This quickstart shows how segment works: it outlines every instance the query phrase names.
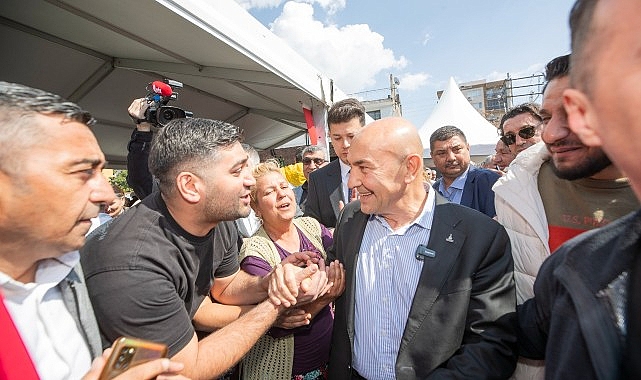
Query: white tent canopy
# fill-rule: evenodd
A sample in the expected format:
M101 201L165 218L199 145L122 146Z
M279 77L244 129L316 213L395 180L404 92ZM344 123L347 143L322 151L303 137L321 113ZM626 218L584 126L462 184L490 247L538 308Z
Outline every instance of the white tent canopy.
M133 126L126 109L133 99L145 96L147 83L168 78L185 83L177 100L169 103L193 112L195 117L213 118L233 123L245 130L245 141L259 149L277 148L291 141L307 134L303 107L311 109L317 127L324 128L327 105L345 97L331 81L232 0L202 1L198 0L1 0L0 6L0 80L19 83L43 89L66 97L92 112L98 123L92 128L112 167L123 167L126 157L126 148Z
M453 78L450 78L447 88L444 90L438 103L428 118L419 129L419 133L425 149L424 154L425 157L430 157L429 140L432 133L439 128L448 125L453 125L463 131L470 146L470 152L472 156L485 156L493 153L498 137L497 129L477 112L475 108L468 102L456 83Z

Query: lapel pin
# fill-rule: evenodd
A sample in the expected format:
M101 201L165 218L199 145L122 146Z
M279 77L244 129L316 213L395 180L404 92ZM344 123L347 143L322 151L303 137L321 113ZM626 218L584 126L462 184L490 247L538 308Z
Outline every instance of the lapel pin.
M453 234L449 234L449 235L445 240L445 241L450 243L454 242L452 235Z

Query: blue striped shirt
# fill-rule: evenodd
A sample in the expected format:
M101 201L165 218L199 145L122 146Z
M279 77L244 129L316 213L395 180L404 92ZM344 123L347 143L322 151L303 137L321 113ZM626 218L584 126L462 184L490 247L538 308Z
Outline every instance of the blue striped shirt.
M424 262L415 258L415 253L419 244L428 244L435 202L435 191L429 191L427 199L420 215L412 222L394 231L382 216L372 215L368 220L358 258L356 272L355 307L355 332L352 368L367 379L395 379L395 363L403 333Z
M446 190L443 179L442 178L440 182L438 188L439 193L451 202L453 203L460 204L462 199L462 195L464 190L465 184L470 167L469 164L467 169L464 173L457 177Z

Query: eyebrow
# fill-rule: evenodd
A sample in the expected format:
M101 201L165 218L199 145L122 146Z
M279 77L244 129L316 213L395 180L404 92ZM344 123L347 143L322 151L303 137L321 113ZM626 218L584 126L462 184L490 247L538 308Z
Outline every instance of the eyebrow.
M102 164L106 164L106 162L101 159L92 159L87 158L83 159L77 160L70 162L70 166L74 166L81 165L90 164L92 167L99 166Z

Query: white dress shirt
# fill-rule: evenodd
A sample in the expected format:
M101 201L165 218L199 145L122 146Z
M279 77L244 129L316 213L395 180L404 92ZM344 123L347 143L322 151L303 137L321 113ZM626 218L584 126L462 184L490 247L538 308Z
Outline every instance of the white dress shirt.
M5 298L4 302L31 357L41 380L56 379L80 379L89 370L91 363L90 351L72 316L63 302L62 295L57 286L70 272L79 260L79 251L73 251L55 259L42 260L36 272L35 282L25 284L15 280L0 271L0 284Z

